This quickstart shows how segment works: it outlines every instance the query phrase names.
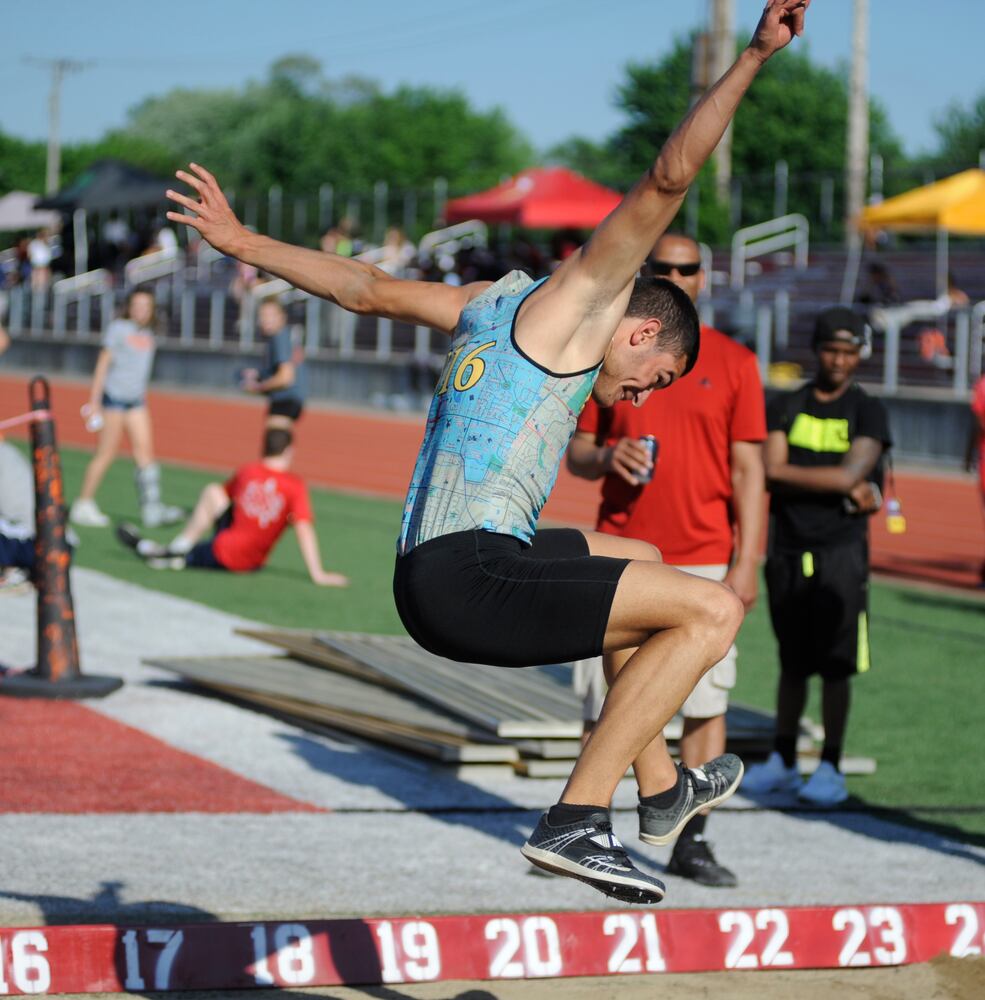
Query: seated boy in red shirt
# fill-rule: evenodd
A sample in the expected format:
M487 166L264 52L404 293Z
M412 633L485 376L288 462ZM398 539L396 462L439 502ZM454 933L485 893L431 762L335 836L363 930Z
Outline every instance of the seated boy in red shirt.
M346 576L323 570L307 489L302 479L289 471L293 457L293 440L291 431L277 428L265 431L262 459L240 467L225 484L210 483L202 491L193 513L179 534L166 547L143 537L133 525L124 523L117 527L117 537L151 567L157 569L201 568L245 572L261 568L289 522L294 527L303 559L313 583L324 586L347 586ZM200 541L211 528L213 532L211 539Z

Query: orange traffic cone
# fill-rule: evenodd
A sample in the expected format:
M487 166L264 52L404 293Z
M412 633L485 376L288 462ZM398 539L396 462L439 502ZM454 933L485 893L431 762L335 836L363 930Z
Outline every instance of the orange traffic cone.
M34 669L0 678L0 695L61 699L76 699L105 696L120 687L124 681L118 677L82 675L79 665L74 609L69 578L71 551L66 539L66 512L59 455L55 439L54 423L50 410L50 388L46 379L36 376L29 385L29 400L34 419L31 424L36 503L35 582L37 588L38 662Z

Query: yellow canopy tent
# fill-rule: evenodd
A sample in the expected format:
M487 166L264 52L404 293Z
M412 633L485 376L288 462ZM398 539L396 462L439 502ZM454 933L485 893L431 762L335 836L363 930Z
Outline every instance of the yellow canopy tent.
M952 176L866 207L859 218L859 226L863 229L886 229L915 232L936 232L938 240L937 281L939 295L947 291L947 239L949 234L970 236L985 235L985 170L975 168L963 171Z
M985 169L970 169L864 208L860 220L861 228L876 229L887 228L912 231L943 230L949 233L967 235L985 235Z

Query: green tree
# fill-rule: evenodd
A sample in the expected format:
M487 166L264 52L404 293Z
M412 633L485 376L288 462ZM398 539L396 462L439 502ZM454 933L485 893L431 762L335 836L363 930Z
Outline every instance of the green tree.
M154 147L167 147L177 164L191 160L206 163L229 188L262 196L271 185L280 185L286 195L313 195L327 182L341 192L368 194L376 181L385 181L392 191L427 190L437 176L445 176L452 192L474 190L530 164L533 150L499 109L479 113L458 93L421 87L402 87L385 94L374 82L353 76L333 82L325 78L316 59L296 55L277 60L264 81L252 83L237 91L178 90L144 101L132 110L124 134Z
M742 185L741 222L747 225L773 217L774 171L778 160L786 160L790 176L788 209L817 218L822 178L832 178L839 198L843 185L848 103L847 71L816 66L805 47L780 53L766 65L739 108L734 124L732 172ZM624 189L636 181L689 108L691 98L692 38L678 39L669 53L656 63L630 63L616 100L628 121L604 146L607 161L599 148L579 145L576 139L555 150L594 178ZM698 182L700 237L716 241L732 229L724 207L716 204L710 164L702 172ZM870 105L870 147L882 156L889 176L905 164L901 145L879 104Z
M104 159L119 159L163 177L171 176L174 168L173 154L165 145L120 131L112 131L96 142L80 143L68 145L63 148L61 173L63 184L97 161Z
M935 123L935 129L938 135L939 147L934 158L939 169L945 172L954 172L979 165L981 152L985 147L985 90L966 107L956 103L952 104Z
M12 190L23 190L38 193L44 191L46 164L46 145L41 142L29 142L12 137L0 132L0 196Z

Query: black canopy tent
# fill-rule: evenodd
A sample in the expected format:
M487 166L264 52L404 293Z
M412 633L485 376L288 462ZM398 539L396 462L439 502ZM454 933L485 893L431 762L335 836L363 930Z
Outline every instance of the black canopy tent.
M69 184L57 192L37 202L35 207L56 210L72 216L75 265L76 274L88 269L87 217L90 213L164 206L166 202L164 193L169 184L168 180L122 161L105 158L91 165Z

